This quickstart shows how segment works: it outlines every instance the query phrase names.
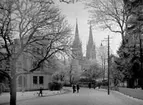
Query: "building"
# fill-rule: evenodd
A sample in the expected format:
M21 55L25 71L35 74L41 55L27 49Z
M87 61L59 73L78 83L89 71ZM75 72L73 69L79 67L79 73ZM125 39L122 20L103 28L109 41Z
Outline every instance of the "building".
M86 59L89 60L95 60L96 58L96 51L95 47L96 49L95 44L93 40L92 29L92 27L90 23L89 32L89 37L88 42L86 48Z
M41 87L45 89L48 89L48 84L51 80L51 77L52 75L55 71L52 67L48 65L48 62L46 62L42 63L40 67L37 70L30 73L27 72L35 67L38 61L43 54L45 54L45 52L44 48L39 46L35 44L36 45L29 46L20 56L17 61L15 67L16 65L16 74L19 74L17 78L17 90L19 91L28 90L32 90L39 89ZM7 61L2 61L1 66L0 64L0 69L7 70L10 64L9 63L11 62ZM15 48L14 52L15 50L15 54L17 50L18 50L20 46L19 39L16 39L14 40L16 44ZM58 61L53 57L54 58L50 60L53 60ZM41 42L46 44L46 41L43 42ZM28 49L29 52L25 51ZM2 53L5 54L4 50ZM8 71L6 71L10 73L12 72ZM7 85L6 83L5 85Z
M82 48L82 44L79 37L79 33L77 20L76 20L75 35L74 40L72 46L72 53L74 57L72 60L73 61L74 59L74 63L77 62L77 66L81 68L78 70L83 71L85 69L87 69L90 64L88 63L95 62L96 62L96 48L95 44L93 40L92 30L92 26L90 24L89 31L89 37L88 42L86 48L86 56L83 55Z
M80 71L82 69L81 66L82 68L83 57L82 48L82 44L80 40L79 35L78 24L76 20L75 36L74 39L72 46L72 56L73 54L72 64L73 62L75 66L76 64L78 68L79 66Z
M21 74L23 75L18 76L17 81L17 89L20 90L32 90L39 89L41 87L45 89L48 89L48 83L52 80L51 78L52 74L56 71L48 64L48 62L44 61L46 62L42 63L40 67L35 71L31 73L25 74ZM44 47L39 46L35 44L36 45L30 46L30 48L31 54L27 53L23 53L19 58L18 63L17 61L16 66L17 70L15 71L22 73L24 70L24 72L32 69L35 68L38 62L41 58L46 53L44 49ZM54 57L50 60L52 60L56 61L56 59ZM47 42L48 41L43 41L45 42L41 42L46 44Z

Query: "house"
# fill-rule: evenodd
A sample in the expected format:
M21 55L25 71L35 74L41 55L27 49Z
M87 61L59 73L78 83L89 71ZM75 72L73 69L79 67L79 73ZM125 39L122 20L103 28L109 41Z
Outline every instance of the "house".
M35 44L36 45L29 46L20 56L17 61L15 67L16 65L16 73L18 74L17 79L17 91L31 90L35 90L40 88L41 87L45 89L48 89L48 83L51 81L51 77L55 70L47 64L49 63L47 62L45 62L41 64L39 68L32 72L30 73L31 72L27 72L32 69L36 66L36 64L41 57L45 52L44 47L39 46ZM11 67L6 63L11 63L8 61L3 60L0 66L1 69L6 70L8 70L5 68ZM16 46L15 49L15 53L19 48L20 46L19 39L15 39ZM6 51L1 53L6 53ZM10 73L12 72L8 71L6 71ZM46 42L45 40L44 43ZM5 85L7 85L6 83ZM27 52L28 51L30 52Z

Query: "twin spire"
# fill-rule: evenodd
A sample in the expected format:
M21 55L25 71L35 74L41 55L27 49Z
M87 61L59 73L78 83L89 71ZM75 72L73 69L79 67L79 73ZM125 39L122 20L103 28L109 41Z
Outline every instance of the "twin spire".
M76 18L76 25L75 32L75 36L74 41L72 46L73 48L82 47L82 46L79 36L78 23Z
M86 58L89 59L95 59L96 58L95 47L94 40L93 42L92 28L91 24L90 23L89 32L89 37L88 42L86 48ZM82 44L79 37L78 23L76 18L76 20L75 35L75 37L73 43L72 48L79 50L78 53L80 53L76 55L81 55L81 53L83 57L82 50Z
M86 58L89 59L96 59L95 45L93 40L92 29L91 23L90 22L89 33L89 37L88 42L86 48Z

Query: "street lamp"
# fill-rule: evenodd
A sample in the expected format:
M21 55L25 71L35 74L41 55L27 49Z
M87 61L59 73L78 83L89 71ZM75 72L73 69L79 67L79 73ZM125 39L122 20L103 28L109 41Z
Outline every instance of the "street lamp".
M108 92L108 96L110 93L110 38L108 34L108 39L105 41L108 41L108 91L107 89Z
M110 53L110 39L108 34L108 96L110 93L110 57L109 59Z

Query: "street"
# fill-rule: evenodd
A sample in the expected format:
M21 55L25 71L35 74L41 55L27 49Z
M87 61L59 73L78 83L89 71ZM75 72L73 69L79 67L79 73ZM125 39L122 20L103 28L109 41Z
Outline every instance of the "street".
M107 91L105 90L99 89L95 89L81 88L79 93L72 93L72 92L64 94L54 96L46 97L41 97L29 100L20 101L16 104L19 105L143 105L143 100L140 100L129 97L124 95L117 92L111 92L111 94L109 95L107 95Z

